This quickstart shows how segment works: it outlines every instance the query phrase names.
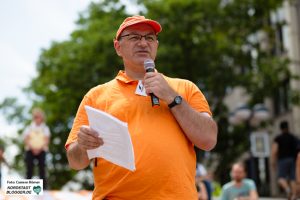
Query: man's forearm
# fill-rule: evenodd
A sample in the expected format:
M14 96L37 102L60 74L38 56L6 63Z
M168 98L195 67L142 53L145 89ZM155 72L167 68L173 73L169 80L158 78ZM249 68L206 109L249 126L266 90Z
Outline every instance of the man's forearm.
M183 101L182 100L182 104L179 105L172 108L171 111L179 124L190 141L194 144L199 148L205 150L210 150L216 145L217 139L217 126L213 119L209 117L202 113L197 112L193 108L189 106L187 102Z
M252 190L250 191L249 200L258 200L258 194L256 190Z
M70 145L67 151L67 156L69 164L69 166L73 169L78 170L86 168L89 164L90 162L88 158L86 150L83 149L79 147L77 142L71 144Z

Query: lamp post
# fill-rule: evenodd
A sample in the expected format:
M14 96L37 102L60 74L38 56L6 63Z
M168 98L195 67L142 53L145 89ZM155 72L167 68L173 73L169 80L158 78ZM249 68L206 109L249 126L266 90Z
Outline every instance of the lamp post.
M267 157L267 153L259 154L256 153L254 148L256 140L252 138L258 134L252 134L253 129L251 128L258 126L260 123L265 121L269 119L270 115L267 108L262 104L257 104L252 108L248 107L250 106L244 105L238 106L229 116L229 122L233 125L239 125L243 123L245 123L246 127L247 130L249 135L248 135L250 147L249 152L250 157L249 160L249 171L248 169L249 174L248 174L250 178L254 180L255 182L260 181L265 182L265 173L265 158ZM256 170L255 156L259 158L259 176L257 176L258 174ZM264 133L264 137L259 137L264 140L262 141L267 141L266 136ZM264 149L268 149L267 145ZM263 134L259 135L262 136ZM265 142L263 145L266 144Z

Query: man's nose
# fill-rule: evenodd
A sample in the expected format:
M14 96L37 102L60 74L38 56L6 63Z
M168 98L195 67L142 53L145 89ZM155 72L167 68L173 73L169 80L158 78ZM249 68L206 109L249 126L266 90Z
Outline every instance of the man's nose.
M143 37L139 40L138 44L141 46L146 46L147 45L147 41L146 41L145 37Z

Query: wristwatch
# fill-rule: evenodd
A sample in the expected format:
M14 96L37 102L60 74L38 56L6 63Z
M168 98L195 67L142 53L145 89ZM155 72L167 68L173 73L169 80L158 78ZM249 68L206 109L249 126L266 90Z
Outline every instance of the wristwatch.
M173 108L174 106L179 105L182 103L182 97L180 96L176 96L173 101L174 102L171 102L168 106L169 108Z

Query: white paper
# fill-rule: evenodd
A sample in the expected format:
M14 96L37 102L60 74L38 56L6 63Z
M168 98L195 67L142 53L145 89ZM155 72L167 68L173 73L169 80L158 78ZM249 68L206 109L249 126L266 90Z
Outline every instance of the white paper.
M120 120L109 114L89 106L85 106L86 111L88 116L89 122L90 127L99 133L99 137L103 139L104 144L96 149L88 150L87 151L89 159L97 157L101 157L115 164L123 167L134 172L135 168L135 163L133 147L128 129L128 124Z

